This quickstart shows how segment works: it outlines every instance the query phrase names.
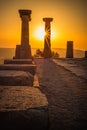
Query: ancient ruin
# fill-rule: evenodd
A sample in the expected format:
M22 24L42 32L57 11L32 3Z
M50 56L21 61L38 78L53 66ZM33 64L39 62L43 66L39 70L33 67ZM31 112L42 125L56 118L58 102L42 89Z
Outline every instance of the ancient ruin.
M32 57L31 53L31 49L29 41L29 21L31 21L31 12L33 11L29 10L19 10L19 12L22 22L21 37L21 45L16 45L16 50L14 59L31 59Z
M22 22L21 41L21 45L17 45L16 47L15 56L14 55L13 59L6 59L4 60L4 64L0 65L0 71L3 71L1 72L0 73L0 80L1 82L2 80L1 85L5 84L3 85L16 85L14 86L18 85L22 86L23 85L28 85L33 86L34 78L34 76L36 72L36 65L32 59L31 50L31 48L29 42L29 21L31 20L31 16L30 16L32 11L30 10L19 10L19 12ZM10 82L10 79L12 79L11 81L15 82L15 84ZM3 73L8 73L5 75L3 75ZM22 78L24 79L22 83ZM27 80L29 81L30 79L30 82L27 82ZM14 72L14 76L13 74Z
M51 27L50 22L54 21L53 20L53 18L43 18L43 20L45 23L45 31L46 33L44 39L44 51L43 52L44 58L51 58L52 57L51 48L51 39L50 41L51 37Z
M2 130L7 129L12 130L10 129L21 130L32 130L36 129L41 130L47 129L48 123L48 103L45 95L37 88L35 87L39 87L39 84L38 79L36 73L36 67L37 67L33 59L32 60L31 49L29 39L29 24L28 24L31 19L30 14L31 14L31 10L19 10L20 15L22 22L21 40L21 44L16 46L15 57L14 55L13 59L6 59L4 60L4 64L0 64L0 96L1 94L0 101L0 123Z
M73 41L67 41L67 47L66 54L66 58L73 58Z

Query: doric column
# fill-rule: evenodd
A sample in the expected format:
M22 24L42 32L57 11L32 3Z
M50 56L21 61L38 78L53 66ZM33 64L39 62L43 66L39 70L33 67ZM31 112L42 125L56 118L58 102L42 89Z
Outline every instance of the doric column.
M44 52L44 58L48 58L52 57L51 50L51 27L50 22L53 21L53 18L43 18L43 20L45 23L45 31L46 33L44 39L44 49L43 54Z
M66 54L66 58L73 58L73 41L67 41L67 45Z
M29 21L31 21L31 10L19 10L19 13L22 21L22 25L21 38L21 44L29 44Z
M29 21L31 21L31 10L19 10L19 12L22 22L21 37L21 45L18 45L16 46L15 57L13 58L18 59L31 59L32 57L31 52L31 48L29 42Z

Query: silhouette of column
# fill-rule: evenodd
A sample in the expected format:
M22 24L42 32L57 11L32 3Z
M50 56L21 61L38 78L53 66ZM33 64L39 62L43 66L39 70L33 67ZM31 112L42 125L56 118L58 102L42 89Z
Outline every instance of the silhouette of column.
M43 18L43 20L45 23L45 31L46 33L44 39L44 51L43 52L44 58L51 58L52 57L51 48L51 27L50 22L53 21L53 18Z
M66 58L73 58L73 41L67 41L67 47L66 54Z
M85 58L87 58L87 51L85 51Z
M28 59L32 57L31 54L31 48L29 42L29 21L31 21L31 10L19 10L19 12L22 22L21 38L21 45L17 45L16 48L15 60L16 59Z

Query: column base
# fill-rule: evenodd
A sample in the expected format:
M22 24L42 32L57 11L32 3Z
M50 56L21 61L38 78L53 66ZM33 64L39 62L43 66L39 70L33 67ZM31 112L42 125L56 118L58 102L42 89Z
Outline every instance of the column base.
M25 45L27 46L23 45L18 45L16 46L15 57L14 55L13 59L32 59L31 50L31 49L30 45Z

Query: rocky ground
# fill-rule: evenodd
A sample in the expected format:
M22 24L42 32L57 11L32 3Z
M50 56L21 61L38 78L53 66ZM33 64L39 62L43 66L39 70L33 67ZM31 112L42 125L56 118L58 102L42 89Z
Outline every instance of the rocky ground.
M87 64L87 60L83 59L84 60L77 59L79 60L65 60L65 61L61 59L61 61L59 60L43 59L35 59L37 66L37 73L39 80L40 86L40 90L46 95L49 105L49 130L86 130L87 128L87 82L86 78L83 77L83 75L79 75L78 76L79 70L75 73L76 67L73 65L75 65L81 70L80 73L81 74L81 71L86 72L87 72ZM70 62L72 65L71 70L70 67ZM86 75L87 73L85 73L84 76L85 76L87 77ZM66 65L64 64L65 62L66 64Z

